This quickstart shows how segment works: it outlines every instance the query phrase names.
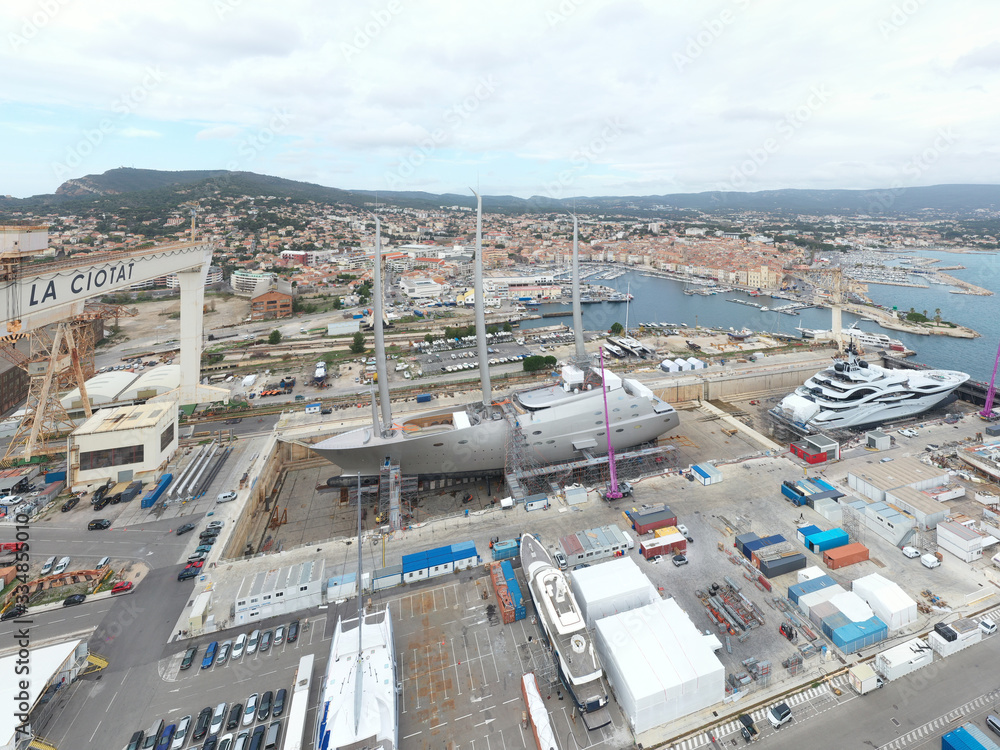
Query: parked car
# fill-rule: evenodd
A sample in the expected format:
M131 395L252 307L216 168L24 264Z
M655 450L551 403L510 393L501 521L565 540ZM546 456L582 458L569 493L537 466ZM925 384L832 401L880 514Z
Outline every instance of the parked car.
M227 702L223 702L218 704L214 712L209 732L213 735L217 735L221 730L226 717L227 709Z
M216 641L212 641L207 648L205 655L202 660L201 669L209 669L214 663L219 643Z
M218 741L218 737L214 734L210 734L203 745L201 750L217 750Z
M188 648L185 652L181 662L180 669L185 670L189 669L192 665L198 651L198 646L193 646Z
M559 569L564 570L568 567L568 561L564 554L560 552L556 552L553 556L554 561L558 564Z
M96 567L97 570L101 570L109 564L111 559L108 555L100 559L97 564Z
M96 519L89 522L88 526L88 530L107 530L112 524L111 520L105 519Z
M214 520L207 525L206 529L213 529L218 528L220 529L225 526L225 522L218 520Z
M790 709L786 703L782 702L770 708L767 713L767 717L775 730L792 720L792 714Z
M200 539L213 539L219 535L219 529L207 529L201 532L199 536Z
M248 747L250 738L250 734L248 730L244 730L238 734L233 745L232 750L248 750Z
M300 626L299 620L294 620L289 625L286 639L288 644L294 643L298 637Z
M256 716L258 721L265 721L269 718L273 701L273 691L266 691L261 697Z
M232 640L228 640L220 643L218 654L216 660L216 664L222 666L228 660L232 647Z
M241 633L235 640L231 657L233 660L240 658L243 654L247 643L248 637L246 633Z
M66 598L63 602L63 607L69 606L73 606L78 605L82 603L86 600L86 594L75 594Z
M112 595L123 593L133 590L134 586L134 583L130 581L125 581L114 584L111 591Z
M61 512L67 512L73 509L79 502L79 497L72 497L63 504L61 508Z
M229 491L218 495L216 503L219 504L229 502L235 500L237 497L237 492Z
M226 724L226 730L231 730L236 728L239 726L243 710L243 704L239 702L234 702L230 708L228 718Z
M50 574L55 564L56 560L56 556L52 556L47 559L43 565L39 575L44 576Z
M198 575L200 571L198 569L194 568L185 567L182 571L178 573L177 580L182 581L190 580Z
M0 621L5 621L17 618L21 616L27 611L27 607L22 604L15 604L9 608L0 615Z
M185 523L178 527L176 531L176 535L180 536L193 530L196 528L196 524L192 523Z
M251 655L257 651L258 646L260 639L261 632L258 628L251 633L246 646L246 652L247 656Z
M925 554L920 557L921 564L925 567L931 569L935 568L941 565L940 560L933 554Z
M261 653L267 652L270 648L273 638L273 632L270 630L266 630L261 636L259 647Z
M283 625L276 628L274 632L273 645L275 647L279 646L284 641L286 628Z
M186 565L194 562L202 561L206 560L208 553L207 551L202 551L200 552L196 552L189 556L186 561Z
M69 566L71 562L71 557L65 556L60 559L58 563L55 567L52 572L53 575L57 575L61 574L66 571Z
M688 564L688 560L684 554L677 554L672 557L672 561L675 566L680 566Z
M921 553L918 549L911 546L905 546L902 548L902 552L905 557L912 559L920 557Z
M176 727L173 723L164 728L160 735L159 740L156 746L156 750L167 750L171 747Z
M283 688L277 691L275 695L272 711L272 717L276 718L282 715L284 709L287 696L287 690Z
M245 706L242 721L242 726L248 726L253 722L256 714L259 696L256 692L248 697Z
M662 559L662 555L654 555L649 561L653 564L658 564L660 563Z
M210 707L204 707L198 717L192 737L197 741L203 739L206 735L212 719L213 712Z
M145 735L142 730L137 730L132 736L125 750L139 750Z
M192 715L187 715L177 723L173 741L171 746L171 750L179 750L184 746L191 723L192 719Z
M980 620L978 624L980 629L984 635L991 635L997 632L997 625L994 621L983 619L985 620Z
M145 731L141 750L152 750L157 745L160 735L163 731L164 727L164 721L161 719Z
M263 747L264 735L266 730L266 726L260 725L255 728L252 735L248 746L248 750L259 750Z

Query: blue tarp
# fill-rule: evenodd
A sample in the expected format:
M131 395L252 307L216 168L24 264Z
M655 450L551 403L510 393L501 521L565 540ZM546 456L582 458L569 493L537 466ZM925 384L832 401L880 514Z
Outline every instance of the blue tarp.
M792 603L797 604L800 597L804 595L818 591L837 584L830 576L824 575L789 587L788 592L788 598Z
M861 622L847 624L833 630L831 638L834 644L845 653L852 653L866 647L872 646L884 640L888 636L887 625L877 617L873 617Z

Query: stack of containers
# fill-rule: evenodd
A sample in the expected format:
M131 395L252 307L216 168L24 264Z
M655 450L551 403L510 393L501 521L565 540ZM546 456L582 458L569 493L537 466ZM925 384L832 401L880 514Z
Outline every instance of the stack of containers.
M887 626L890 631L898 630L916 621L917 615L917 604L897 584L877 574L872 574L853 581L852 590L868 603L874 612Z
M805 547L808 537L821 532L820 528L814 525L808 525L798 529L796 533L797 539Z
M964 618L947 624L938 623L933 631L928 634L927 640L931 648L941 656L945 657L981 641L982 634L977 621Z
M806 545L813 553L819 553L846 545L850 542L847 532L839 528L835 528L827 531L820 532L807 537L806 541Z
M750 555L745 549L745 545L749 542L753 542L761 539L758 535L752 532L747 532L749 533L741 534L736 536L734 545L740 553L749 559Z
M490 564L490 575L501 612L504 624L512 624L515 620L515 612L502 566L503 563L494 562Z
M514 621L525 619L526 611L520 586L516 578L511 562L508 560L501 561L501 566L506 583L509 596L514 612Z

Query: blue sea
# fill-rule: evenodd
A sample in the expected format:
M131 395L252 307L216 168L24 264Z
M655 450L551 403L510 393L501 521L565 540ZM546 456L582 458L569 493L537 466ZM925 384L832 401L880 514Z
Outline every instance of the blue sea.
M976 380L988 382L992 373L1000 339L1000 256L993 254L920 251L918 256L938 258L940 266L964 265L965 270L946 271L951 275L996 292L993 296L986 297L949 293L950 286L930 285L927 289L870 284L868 294L877 303L908 311L911 307L932 317L939 307L943 319L972 328L982 335L976 339L962 339L943 336L920 336L882 329L876 324L847 313L843 315L844 328L858 320L860 329L887 333L918 353L913 359L936 368L961 370L968 373ZM605 285L623 292L630 291L634 297L627 310L629 330L637 328L640 323L670 323L740 329L745 327L762 332L778 332L797 335L796 326L829 330L831 326L830 310L808 309L795 316L761 310L727 301L733 298L741 298L771 307L787 304L786 300L764 297L754 298L739 292L727 292L711 296L683 295L684 282L644 276L641 271L629 271L614 280L587 279L591 283ZM626 325L626 305L622 303L583 304L583 321L585 330L608 330L615 321ZM563 323L571 326L571 317L541 319L522 322L525 329ZM541 305L540 312L570 310L570 305Z

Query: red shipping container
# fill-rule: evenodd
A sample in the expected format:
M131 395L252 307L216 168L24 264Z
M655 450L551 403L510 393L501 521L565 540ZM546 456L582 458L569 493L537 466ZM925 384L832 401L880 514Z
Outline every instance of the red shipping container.
M823 555L824 562L830 570L836 569L864 561L869 559L869 550L863 545L859 543L851 543L851 544L825 551Z

